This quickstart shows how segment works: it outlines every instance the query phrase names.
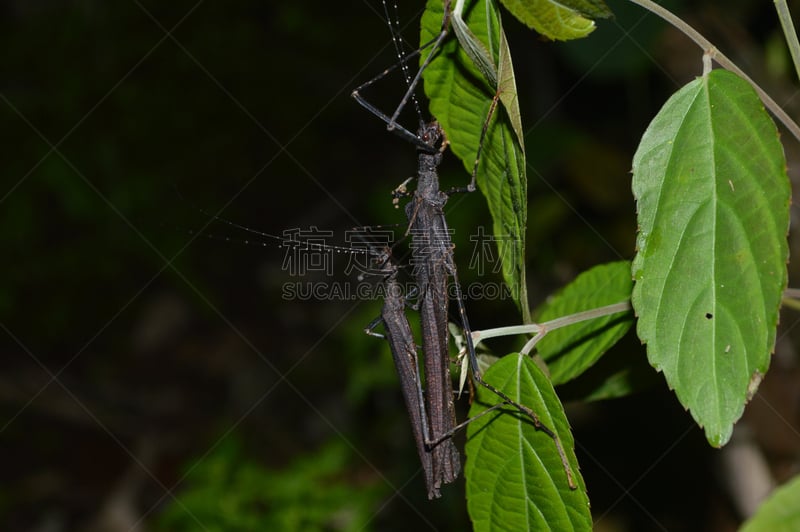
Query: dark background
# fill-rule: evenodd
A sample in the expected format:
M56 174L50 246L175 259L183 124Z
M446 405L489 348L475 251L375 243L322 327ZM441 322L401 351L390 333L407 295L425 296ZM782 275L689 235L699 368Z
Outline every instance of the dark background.
M438 501L427 502L387 347L361 331L379 313L380 301L287 300L281 296L285 282L355 282L343 274L348 256L334 257L335 278L313 271L298 279L284 270L285 249L243 243L258 238L212 219L204 210L268 234L313 226L332 231L339 243L348 228L384 223L401 234L403 215L391 207L389 191L415 171L415 151L348 98L352 89L396 61L379 2L131 1L18 1L0 2L0 170L0 276L0 529L16 531L219 530L462 530L468 527L461 480ZM629 3L611 1L616 16L583 43L550 44L504 15L515 63L529 158L528 279L535 305L589 266L633 257L635 214L628 170L638 139L667 96L701 72L701 55L688 40ZM731 530L742 517L722 451L713 451L659 378L634 397L587 405L567 404L598 530ZM686 17L797 116L796 78L788 68L771 2L692 2ZM773 365L733 439L761 453L779 481L798 471L798 368L791 333L798 313L785 310ZM448 215L459 249L469 249L469 232L489 222L483 198L475 194L450 201ZM509 301L470 302L470 322L478 329L519 321ZM385 110L400 99L402 80L387 78L368 93ZM421 2L400 6L405 35L413 43ZM453 159L446 162L442 179L448 187L463 184L467 177ZM796 176L797 142L785 135L790 175ZM626 339L616 352L645 357L635 338ZM520 347L512 341L497 344L498 351ZM475 277L462 265L463 282Z

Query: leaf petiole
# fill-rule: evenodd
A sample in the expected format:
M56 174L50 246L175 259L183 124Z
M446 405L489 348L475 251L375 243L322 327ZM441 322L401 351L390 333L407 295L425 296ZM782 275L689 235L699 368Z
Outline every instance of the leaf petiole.
M519 352L528 355L535 345L550 331L592 319L627 311L631 309L631 303L627 300L621 302L572 314L537 324L531 324L502 327L480 331L472 331L473 344L477 346L481 341L497 337L525 334L534 334L534 337L530 339Z

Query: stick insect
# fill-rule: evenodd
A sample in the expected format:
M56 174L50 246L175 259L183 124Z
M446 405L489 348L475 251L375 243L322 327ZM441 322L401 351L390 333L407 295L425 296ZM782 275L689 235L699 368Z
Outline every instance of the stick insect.
M460 455L450 435L462 427L456 427L451 383L447 363L447 354L435 360L440 364L444 363L445 379L433 378L441 369L427 369L428 383L428 397L435 401L446 400L449 407L449 415L442 420L434 416L429 418L425 395L422 388L417 346L406 313L406 298L398 278L399 269L392 256L388 245L380 249L365 240L366 248L351 249L289 239L252 229L200 210L216 220L238 229L280 242L280 246L297 246L309 250L322 250L333 249L340 252L367 253L372 259L373 266L369 272L382 275L384 301L380 317L370 323L365 330L368 334L384 338L388 341L403 395L423 473L429 499L440 498L440 487L457 479L461 470ZM374 333L375 328L383 323L384 334ZM433 410L442 409L439 404L432 405ZM447 348L446 337L443 348ZM445 328L447 323L445 314Z
M451 439L446 440L436 447L431 449L427 415L420 377L417 348L406 313L406 301L400 285L397 279L398 269L391 256L390 250L386 248L375 260L384 275L384 302L380 318L372 322L366 330L368 334L386 338L390 346L412 428L418 453L422 467L429 499L439 498L441 485L452 482L460 471L460 460L458 452ZM381 335L372 332L379 323L383 323L385 334Z
M373 266L368 270L372 273L382 275L384 301L380 317L369 324L365 330L370 335L385 338L389 344L409 417L428 493L430 499L440 497L440 487L457 479L461 469L460 456L450 436L461 427L453 427L454 415L444 431L431 431L422 387L416 343L408 320L405 314L406 298L398 278L399 269L391 254L391 248L385 244L381 249L362 235L366 248L350 248L298 241L259 231L225 219L196 207L202 212L213 219L240 230L265 238L278 241L281 246L297 246L309 250L332 250L351 253L367 253L372 259ZM448 398L452 411L452 391L447 374L448 390L436 396ZM374 333L375 328L383 323L384 334ZM440 435L436 439L433 434Z
M382 251L376 252L373 261L383 276L384 292L384 302L380 317L370 323L365 332L370 335L386 339L389 343L409 417L428 492L429 499L439 498L442 485L455 481L460 471L460 456L451 438L453 434L478 418L504 406L505 403L494 405L477 416L451 427L436 438L432 437L425 397L420 377L417 347L406 313L407 302L397 278L399 268L392 257L390 248L386 247ZM439 397L447 396L447 401L452 405L452 386L443 385L450 391L443 392ZM382 323L384 328L384 335L374 332L375 328ZM427 392L431 394L430 384Z
M448 285L451 277L465 335L470 366L474 381L494 393L510 406L529 417L536 428L553 439L564 467L570 487L574 487L571 469L557 435L542 423L531 409L514 401L504 393L484 380L480 371L453 258L453 247L443 209L449 195L440 189L437 169L447 144L439 125L435 121L420 126L418 137L436 151L432 153L420 150L417 188L406 207L415 261L414 273L420 294L420 315L422 323L426 373L441 376L432 388L432 377L428 377L428 401L429 409L437 408L441 414L438 419L432 411L430 415L434 438L441 437L448 432L452 432L447 420L452 412L452 384L449 373L448 337Z
M513 400L504 393L484 380L478 365L469 325L461 296L453 254L453 247L443 210L449 195L441 190L437 171L448 142L436 120L426 123L420 118L420 125L416 135L396 123L397 111L391 118L365 100L358 92L384 76L398 65L396 65L353 90L352 96L366 109L386 123L388 129L395 132L417 146L419 159L417 187L406 207L406 214L409 224L407 234L411 234L415 280L417 285L422 333L426 387L423 404L427 411L428 431L431 437L426 443L432 453L431 462L434 477L446 483L454 480L460 467L449 446L441 445L456 431L473 419L456 426L448 346L448 283L452 279L467 346L467 351L473 380L498 396L503 402L500 406L507 405L526 415L537 429L545 433L553 440L564 468L569 486L574 489L576 485L566 455L556 434L541 422L535 412ZM449 22L449 1L445 1L445 14L440 35L430 43L432 51L423 62L421 70L428 64L446 35ZM419 78L419 72L412 81L403 66L403 73L409 88L401 105L411 98L420 112L413 93L414 84ZM466 190L474 190L475 172ZM403 63L418 52L400 58Z

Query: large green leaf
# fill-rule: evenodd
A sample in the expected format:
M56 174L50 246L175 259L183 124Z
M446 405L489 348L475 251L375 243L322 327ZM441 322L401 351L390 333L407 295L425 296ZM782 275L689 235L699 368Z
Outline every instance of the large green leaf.
M775 490L770 496L759 508L755 515L742 526L741 532L791 532L800 530L800 506L798 502L800 498L800 476L795 476L791 481Z
M504 277L526 321L528 309L525 275L525 231L527 220L527 184L525 170L524 148L520 136L522 130L513 82L513 70L495 4L488 0L480 0L469 5L463 14L473 39L478 38L493 61L502 90L500 94L503 105L499 105L490 122L482 148L477 178L478 186L486 198L493 221L493 233L497 242ZM494 96L498 89L490 84L455 38L446 41L442 50L424 72L425 91L429 99L432 114L439 121L447 136L452 150L462 161L467 170L471 175L479 147L481 134ZM430 0L422 19L421 42L427 42L440 32L443 13L442 0Z
M549 332L537 345L537 351L547 363L553 385L565 383L577 377L594 364L606 351L620 340L633 324L632 312L623 312L581 322ZM558 294L546 302L535 315L538 323L629 300L632 288L630 264L627 260L597 266L581 274Z
M718 447L728 442L733 426L767 369L774 345L780 300L787 281L787 240L790 190L783 153L775 127L750 85L728 71L716 70L692 82L673 95L648 127L633 160L633 190L637 203L639 229L636 255L632 267L635 283L631 299L638 318L637 333L646 346L650 363L663 373L682 404L689 409L711 444Z
M489 530L591 530L592 524L588 498L573 449L574 443L563 408L548 379L529 357L517 353L502 358L485 373L486 380L505 391L512 399L532 409L545 426L555 431L567 456L578 489L571 489L554 440L544 432L536 430L528 418L511 409L492 412L468 425L465 472L469 513L476 531ZM488 406L502 401L490 391L480 387L469 415L476 416Z
M610 16L611 12L603 2L592 0L501 0L504 6L519 20L542 35L553 40L571 40L585 37L595 29L595 23L588 17L601 18Z

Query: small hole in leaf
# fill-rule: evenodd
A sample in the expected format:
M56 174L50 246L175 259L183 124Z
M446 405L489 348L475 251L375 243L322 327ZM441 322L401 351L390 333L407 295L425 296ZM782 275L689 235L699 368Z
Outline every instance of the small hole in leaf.
M706 319L710 319L709 320L713 318L713 315L710 313L706 313L705 315Z

